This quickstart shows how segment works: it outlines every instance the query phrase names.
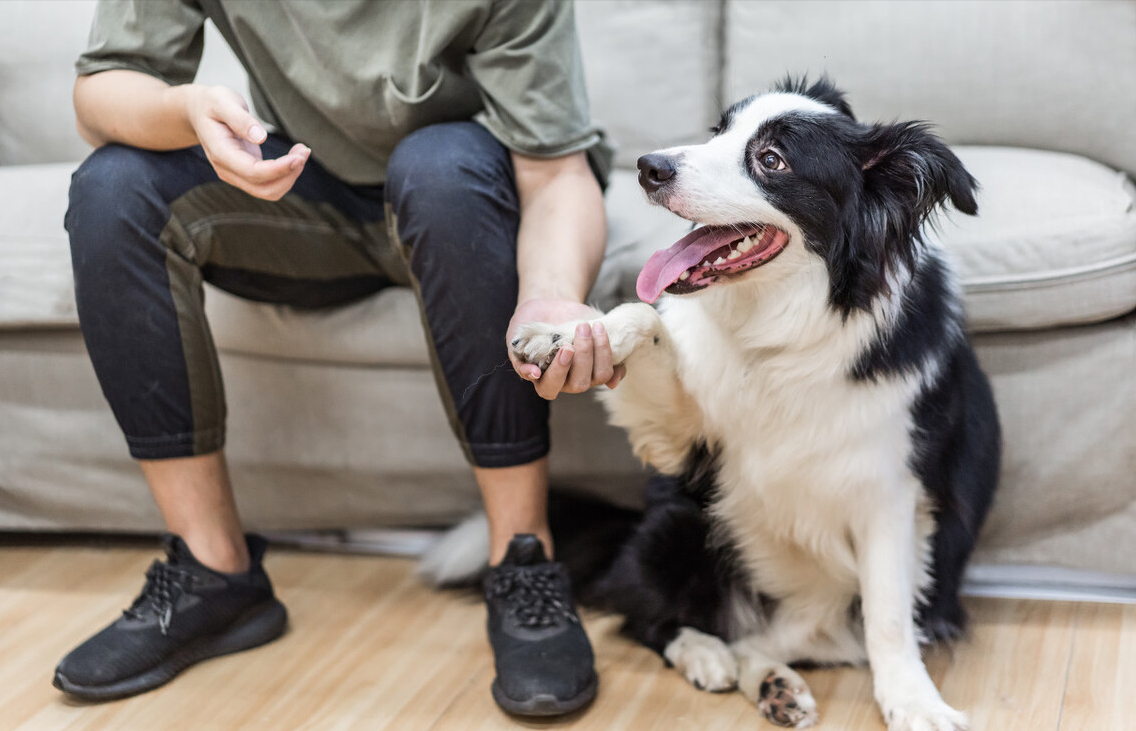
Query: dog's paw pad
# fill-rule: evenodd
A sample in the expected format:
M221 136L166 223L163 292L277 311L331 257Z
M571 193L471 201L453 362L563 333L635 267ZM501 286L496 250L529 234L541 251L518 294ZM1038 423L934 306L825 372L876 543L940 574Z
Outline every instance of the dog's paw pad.
M790 679L774 670L768 673L760 685L757 705L762 714L775 725L791 728L806 728L814 725L818 719L815 700L799 676Z
M571 336L565 333L563 326L556 326L545 323L526 323L518 328L509 344L510 350L520 361L537 365L542 371L546 370L561 348L571 344Z

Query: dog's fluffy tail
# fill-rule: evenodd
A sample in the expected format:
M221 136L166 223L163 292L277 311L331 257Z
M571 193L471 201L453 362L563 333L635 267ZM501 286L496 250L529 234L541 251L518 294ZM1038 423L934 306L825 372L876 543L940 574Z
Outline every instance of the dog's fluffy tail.
M599 499L553 491L549 498L549 523L556 549L556 558L564 563L580 596L587 597L590 587L606 571L640 519L641 511L614 506ZM488 520L484 512L477 512L444 534L420 559L415 572L423 582L436 588L467 588L477 584L488 568L489 546Z
M470 586L476 583L487 568L489 553L489 535L487 517L483 511L479 511L448 531L421 556L416 571L417 576L425 583L436 588L452 588Z

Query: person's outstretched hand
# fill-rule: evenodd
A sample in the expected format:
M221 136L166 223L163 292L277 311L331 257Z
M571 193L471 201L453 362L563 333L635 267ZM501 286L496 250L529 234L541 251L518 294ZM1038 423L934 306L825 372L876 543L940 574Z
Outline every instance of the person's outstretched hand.
M190 122L209 161L222 180L256 197L273 201L278 200L289 191L302 171L311 151L305 145L297 143L284 155L275 159L263 160L260 145L267 137L266 130L250 112L245 101L237 92L222 86L200 86L190 98L186 108Z
M520 362L509 350L509 356L515 370L521 377L533 382L538 394L548 400L553 400L561 393L579 393L602 384L614 389L625 373L624 365L614 365L608 336L602 325L596 323L590 326L586 324L578 325L572 345L563 347L542 375L539 366ZM529 322L543 322L554 324L579 320L595 320L603 314L588 306L568 300L531 299L518 306L509 324L506 342L511 341L514 331L519 325Z

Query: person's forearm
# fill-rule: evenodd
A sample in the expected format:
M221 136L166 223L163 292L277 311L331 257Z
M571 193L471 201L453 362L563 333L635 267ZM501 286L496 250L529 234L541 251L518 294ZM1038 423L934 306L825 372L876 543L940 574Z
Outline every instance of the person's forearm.
M188 100L194 85L170 86L161 80L143 73L129 70L111 70L77 78L74 90L74 101L78 131L85 140L97 147L110 142L117 142L151 150L171 150L197 145L198 139L189 121Z
M572 156L555 160L536 160L513 155L522 210L518 241L517 264L520 284L518 304L534 299L558 299L583 303L594 282L603 259L606 241L606 224L602 193L583 152Z

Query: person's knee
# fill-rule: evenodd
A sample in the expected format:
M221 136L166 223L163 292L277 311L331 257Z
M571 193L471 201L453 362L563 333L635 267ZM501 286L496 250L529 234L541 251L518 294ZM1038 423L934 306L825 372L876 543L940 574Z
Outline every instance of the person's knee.
M410 198L418 210L451 204L456 200L468 200L471 194L486 193L507 200L516 197L511 160L508 150L480 125L473 122L454 122L432 125L415 131L402 140L393 151L387 167L387 197L397 208Z
M162 225L157 219L164 204L156 193L153 177L156 171L148 158L153 153L126 146L113 144L95 149L72 175L65 226L69 234L76 277L92 269L100 270L126 248L136 244L138 229Z

